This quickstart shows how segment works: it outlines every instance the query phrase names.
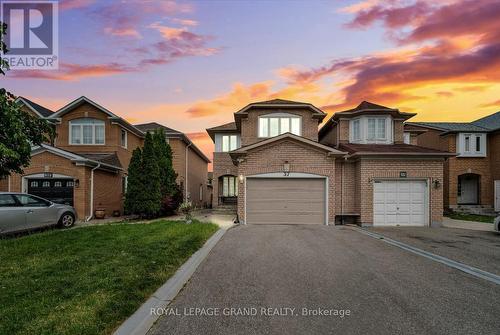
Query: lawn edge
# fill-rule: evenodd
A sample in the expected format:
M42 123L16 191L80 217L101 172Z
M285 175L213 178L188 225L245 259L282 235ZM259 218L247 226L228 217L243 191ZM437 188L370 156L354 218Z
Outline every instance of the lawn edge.
M145 335L150 329L160 316L150 314L151 308L165 308L177 295L189 280L196 270L227 231L227 229L219 228L205 243L202 247L198 250L182 265L178 269L173 276L168 279L161 287L157 289L149 299L145 302L127 319L119 326L113 334L116 335Z

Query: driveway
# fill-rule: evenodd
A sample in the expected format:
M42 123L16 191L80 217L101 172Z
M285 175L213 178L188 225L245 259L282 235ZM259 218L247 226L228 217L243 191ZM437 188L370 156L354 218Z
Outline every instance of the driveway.
M386 227L382 228L372 228L368 230L424 250L495 274L500 276L500 234L492 231L476 231L465 229L439 228L401 227ZM489 224L482 223L484 226Z
M496 334L500 326L500 287L494 284L389 245L345 227L319 226L252 226L248 225L229 230L171 305L171 310L181 315L161 316L149 334L362 334ZM349 312L350 316L327 315L303 316L303 308L311 311L319 309L330 310L332 314ZM188 308L199 308L198 313L227 312L233 316L194 316L197 312ZM240 310L228 310L224 308L247 308L247 313L252 315L255 307L257 314L248 316L234 316ZM264 310L260 308L283 308L280 310Z

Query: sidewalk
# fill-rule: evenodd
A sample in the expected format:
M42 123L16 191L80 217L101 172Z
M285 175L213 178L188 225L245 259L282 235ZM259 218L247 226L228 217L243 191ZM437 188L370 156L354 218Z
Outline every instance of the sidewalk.
M465 229L481 231L493 231L493 224L489 223L478 222L472 221L457 220L446 217L444 217L443 220L443 227L450 228L454 228Z

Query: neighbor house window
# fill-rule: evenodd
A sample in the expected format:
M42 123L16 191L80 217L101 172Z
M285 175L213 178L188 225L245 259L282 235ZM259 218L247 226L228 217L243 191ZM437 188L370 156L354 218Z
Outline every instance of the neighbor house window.
M222 152L228 152L234 150L236 150L238 147L238 136L236 135L223 135L221 136L222 140Z
M83 118L70 121L69 126L70 144L75 145L100 145L105 143L105 125L104 121L90 118Z
M301 117L283 113L284 114L277 114L267 115L259 117L258 126L258 137L272 137L280 135L289 132L296 135L301 135Z
M127 131L123 129L121 129L121 145L123 148L127 148Z
M486 138L487 134L481 133L459 133L457 136L457 150L458 156L465 156L486 157Z
M407 144L411 144L411 136L409 132L404 132L403 135L404 143Z
M238 192L238 187L237 178L234 176L224 176L223 179L223 196L226 197L232 197L237 196Z
M353 120L352 123L352 137L354 141L359 141L360 139L360 121L359 119L357 120Z

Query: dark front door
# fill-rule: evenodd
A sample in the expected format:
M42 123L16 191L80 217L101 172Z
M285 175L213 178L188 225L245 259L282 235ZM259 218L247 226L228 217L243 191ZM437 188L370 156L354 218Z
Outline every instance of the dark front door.
M65 204L73 206L73 193L74 183L73 179L53 178L38 178L34 179L27 179L28 187L28 193L44 198L56 203Z

